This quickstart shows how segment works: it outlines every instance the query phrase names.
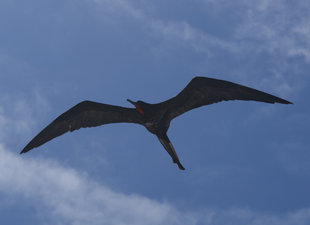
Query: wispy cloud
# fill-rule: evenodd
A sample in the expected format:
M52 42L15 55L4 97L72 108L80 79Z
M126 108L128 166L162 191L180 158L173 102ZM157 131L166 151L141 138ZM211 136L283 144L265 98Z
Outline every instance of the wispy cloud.
M114 191L108 187L100 184L94 181L80 171L64 167L55 162L40 158L32 159L21 157L8 151L2 146L0 146L0 192L17 201L27 200L37 211L45 224L107 224L111 225L132 224L181 224L192 225L196 224L217 225L221 224L274 225L305 225L310 223L310 209L303 209L293 213L289 213L282 215L276 215L268 213L262 213L244 209L234 209L224 210L204 209L199 212L194 212L182 211L168 202L157 201L137 194L125 194Z
M86 175L82 175L77 171L70 168L66 168L54 162L42 159L27 159L11 153L2 146L0 146L0 190L7 195L16 196L24 196L33 203L40 213L51 214L51 217L46 222L52 223L56 222L62 224L68 222L72 224L162 224L166 223L171 224L197 224L197 219L190 214L182 214L168 203L155 201L136 194L128 195L116 192L89 179ZM52 218L60 218L58 221Z
M247 46L254 52L264 51L272 53L275 52L281 53L287 56L292 56L299 55L304 56L307 61L310 62L309 51L310 47L310 43L308 39L309 29L308 23L310 19L308 13L303 13L304 10L309 9L309 4L304 1L300 1L295 3L279 0L272 1L268 0L262 0L258 1L241 1L245 8L245 12L243 20L236 28L234 38L250 43Z
M185 206L178 207L167 201L152 199L135 193L127 194L113 190L108 186L97 182L90 177L82 170L79 171L70 167L66 167L54 161L38 157L32 158L17 154L5 147L1 140L0 149L0 192L8 198L10 203L5 206L3 201L1 208L10 207L25 201L29 205L34 208L37 215L35 215L43 224L73 224L77 225L88 224L100 224L117 225L130 224L137 225L148 224L152 225L163 224L182 225L180 224L193 225L198 225L202 224L209 225L231 224L250 225L291 225L296 224L305 225L310 222L310 209L302 209L295 212L279 215L258 212L247 209L241 209L237 208L229 209L212 209L208 204L203 208L197 211L184 210ZM31 120L32 111L28 112L18 110L21 108L27 108L28 103L20 99L14 108L21 114L25 114L18 123L11 123L10 127L19 127L21 122L26 123ZM6 114L2 114L1 121L11 121L12 115ZM38 97L36 105L42 106L46 104L42 97ZM14 129L10 133L18 133ZM4 125L0 123L0 129Z
M89 176L82 170L78 170L64 166L54 161L38 157L32 158L14 153L0 143L0 193L4 195L9 201L3 201L0 210L27 202L27 206L31 206L35 211L33 216L42 223L47 224L73 224L77 225L88 224L100 224L117 225L130 224L137 225L148 224L152 225L163 224L182 225L180 224L193 225L198 225L202 224L209 225L231 224L250 225L307 225L310 221L310 209L302 209L284 214L279 215L254 211L247 209L234 208L228 209L213 209L207 203L205 207L195 211L185 210L183 206L178 207L167 201L152 199L135 193L127 194L114 190L105 184L98 183ZM2 114L2 121L10 121L11 116ZM19 101L23 103L16 104L17 112L20 104L27 109L27 102ZM31 121L31 116L22 116L23 122ZM42 99L37 101L38 105L47 104ZM20 123L14 124L11 127L19 127ZM25 114L32 115L33 111ZM4 125L0 123L0 129ZM17 132L15 129L11 133Z
M26 98L0 98L0 127L3 131L0 136L0 192L17 203L27 201L27 204L35 208L41 219L46 224L117 224L207 224L218 225L222 224L259 225L305 225L310 223L310 208L298 209L293 212L278 214L238 208L228 209L214 209L206 203L205 207L195 211L185 210L183 206L178 207L169 202L151 198L134 193L128 194L113 190L106 184L98 183L82 171L64 166L54 161L41 158L31 158L13 153L4 140L8 134L19 134L27 132L34 126L32 118L37 115L48 106L40 94L36 93L30 101ZM96 4L111 12L116 11L125 12L133 18L140 21L144 27L164 40L180 42L196 51L205 53L207 57L211 57L217 49L222 49L239 54L252 51L268 52L272 54L279 53L291 56L301 55L307 59L309 41L307 37L310 31L306 18L293 22L304 21L298 25L288 29L293 32L289 36L282 35L285 29L294 24L268 23L268 16L272 15L273 4L282 3L281 1L272 2L267 0L247 3L246 0L238 2L247 6L248 13L244 16L244 23L235 28L235 36L228 40L212 35L207 32L184 21L167 21L148 14L144 9L134 7L131 1L113 0L93 0ZM273 77L266 79L261 79L262 85L266 84L276 86L277 81L286 79L276 70ZM292 90L292 87L283 80L278 92L284 94ZM1 209L12 206L2 202ZM286 164L288 155L283 155L283 160ZM214 4L219 4L214 0L208 0ZM217 177L218 168L214 173ZM29 108L30 104L35 108Z
M114 13L118 15L121 13L124 13L128 15L133 19L137 20L152 34L163 39L175 42L180 42L187 46L188 46L199 52L203 52L211 55L212 50L216 48L224 48L230 51L237 51L237 46L222 39L207 33L206 32L194 27L185 21L166 21L153 16L148 14L146 9L136 7L129 1L125 1L119 0L115 1L103 0L91 0L105 12Z
M175 21L163 20L153 15L148 14L146 9L134 6L133 2L120 0L115 1L105 0L91 0L103 10L119 14L120 12L125 13L145 24L145 27L152 29L154 33L165 38L173 39L175 41L183 41L190 45L197 51L204 51L208 52L213 48L220 48L237 53L244 53L245 50L256 51L264 51L268 52L281 51L287 55L303 54L310 63L309 53L310 45L308 38L310 29L308 21L310 19L308 15L300 14L299 12L310 7L308 4L303 1L293 4L280 0L273 1L269 0L251 1L240 0L231 4L222 1L206 0L203 2L211 4L215 6L225 8L235 6L244 12L240 18L241 23L235 24L234 31L232 36L223 38L209 33L205 30L194 26L185 21ZM202 2L202 8L205 7ZM234 11L234 8L229 9Z
M270 68L269 74L255 79L262 86L266 84L271 88L276 90L279 95L286 96L292 94L294 90L300 90L302 85L298 76L294 76L291 71L287 72L289 58L299 56L303 57L306 62L310 63L310 56L309 25L310 18L307 13L301 16L299 12L310 7L307 3L300 2L292 4L286 1L279 0L273 1L268 0L252 1L239 0L232 4L222 1L205 0L200 3L202 8L207 7L206 3L211 5L220 13L225 14L227 10L231 11L236 10L242 10L237 16L239 23L232 24L231 31L231 35L223 37L212 34L206 29L192 25L185 20L166 20L149 13L145 5L133 4L135 2L118 0L114 2L107 0L91 0L102 10L110 9L109 12L113 14L122 15L126 14L147 30L149 34L172 44L178 43L186 48L190 48L196 52L203 53L205 58L209 58L224 52L240 57L245 58L263 54L270 56L274 59L273 68ZM248 77L253 77L248 72L240 71L236 71L241 81L250 81ZM263 82L258 79L264 79Z
M2 93L2 97L0 97L0 127L7 132L0 132L0 140L3 141L5 140L16 141L9 137L18 135L23 136L27 133L31 134L30 133L32 129L33 129L37 122L37 121L32 118L39 118L42 113L48 111L49 107L45 99L39 91L34 91L33 93L29 93L29 95L21 97L12 95L10 96Z

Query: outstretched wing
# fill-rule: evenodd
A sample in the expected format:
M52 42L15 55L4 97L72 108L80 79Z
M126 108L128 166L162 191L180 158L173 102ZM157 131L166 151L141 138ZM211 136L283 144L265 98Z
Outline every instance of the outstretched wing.
M21 154L26 152L47 142L54 138L59 136L69 131L73 131L82 128L99 126L104 124L125 122L136 123L141 123L141 115L134 109L110 105L104 104L88 101L83 101L62 114L58 117L29 142L27 146L21 151Z
M166 115L168 119L172 119L192 109L205 105L216 103L221 101L236 100L251 100L269 103L273 103L292 104L291 102L285 100L261 91L251 88L230 82L222 80L210 78L202 77L194 77L189 83L178 95L164 102L157 104L158 106L166 109L167 113Z

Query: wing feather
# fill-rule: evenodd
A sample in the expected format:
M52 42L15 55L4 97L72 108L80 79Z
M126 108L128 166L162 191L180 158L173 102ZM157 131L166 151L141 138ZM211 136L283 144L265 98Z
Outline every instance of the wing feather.
M167 113L166 115L170 120L192 109L211 104L223 101L234 100L244 100L248 101L250 100L264 102L268 103L272 103L293 104L290 102L285 100L264 92L251 88L245 86L222 80L204 77L194 77L189 83L178 95L164 102L157 104L161 107L167 109Z
M21 154L26 152L47 142L54 138L59 136L69 131L79 130L80 128L93 127L111 123L119 123L123 122L134 123L141 123L141 116L135 109L116 106L104 104L88 101L84 101L79 103L67 111L62 114L46 127L36 136L33 138L21 152Z

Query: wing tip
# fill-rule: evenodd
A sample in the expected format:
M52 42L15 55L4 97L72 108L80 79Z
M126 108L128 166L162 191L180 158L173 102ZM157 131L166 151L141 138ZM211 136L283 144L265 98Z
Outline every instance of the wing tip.
M24 146L24 149L18 154L23 154L31 150L33 147L31 147L27 145L25 148Z
M27 152L27 151L22 150L19 154L23 154Z
M279 98L276 102L278 103L285 104L293 104L293 103L284 99Z
M287 104L295 104L293 102L287 101L286 105Z

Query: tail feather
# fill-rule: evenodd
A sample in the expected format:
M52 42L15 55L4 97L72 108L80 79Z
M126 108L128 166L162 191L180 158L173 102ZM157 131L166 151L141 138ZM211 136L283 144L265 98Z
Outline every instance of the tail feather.
M173 161L173 163L176 163L178 165L179 169L184 170L185 170L185 169L180 162L178 157L174 149L174 148L166 134L162 136L157 136L159 140L165 149L171 157Z

